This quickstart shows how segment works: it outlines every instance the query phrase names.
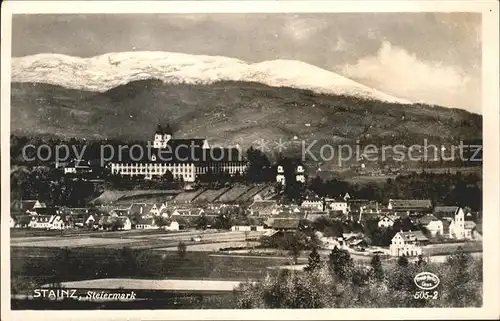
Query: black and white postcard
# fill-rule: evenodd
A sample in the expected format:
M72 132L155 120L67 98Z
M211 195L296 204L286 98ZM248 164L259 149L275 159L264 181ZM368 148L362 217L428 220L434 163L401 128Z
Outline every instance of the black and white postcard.
M85 2L5 1L2 8L2 320L271 319L316 319L499 318L499 204L498 3L494 1L158 1L91 1Z

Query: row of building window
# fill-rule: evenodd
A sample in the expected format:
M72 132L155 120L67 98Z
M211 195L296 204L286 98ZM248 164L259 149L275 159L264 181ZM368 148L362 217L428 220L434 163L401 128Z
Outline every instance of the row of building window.
M119 163L115 164L114 163L110 165L113 168L125 168L129 167L138 168L150 168L154 167L171 168L185 168L194 167L194 164L190 163L186 164L182 163L166 164L168 163L159 163L141 164L143 163L132 164L126 163L128 164L123 164Z

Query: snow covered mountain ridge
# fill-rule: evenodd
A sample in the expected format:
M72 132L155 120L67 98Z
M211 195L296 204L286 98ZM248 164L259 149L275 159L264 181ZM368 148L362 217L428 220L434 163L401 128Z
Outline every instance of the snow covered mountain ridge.
M404 104L412 104L409 101L395 97L364 85L333 72L296 60L276 60L257 63L249 63L234 58L165 52L137 52L108 53L103 55L87 58L74 57L60 54L41 54L12 58L12 82L23 82L43 83L62 86L66 88L102 92L133 81L149 79L159 79L166 83L209 84L219 81L238 81L255 82L274 87L288 87L300 89L307 89L320 94L344 95Z

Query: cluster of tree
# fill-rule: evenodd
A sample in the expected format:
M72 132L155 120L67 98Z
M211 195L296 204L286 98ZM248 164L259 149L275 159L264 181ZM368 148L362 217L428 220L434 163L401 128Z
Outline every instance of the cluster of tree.
M370 183L366 184L354 184L336 179L331 180L324 182L318 177L313 178L309 183L308 188L320 196L333 197L337 197L343 195L347 192L351 195L356 195L356 198L375 200L383 203L387 203L389 199L429 199L436 205L455 205L464 207L468 206L475 210L479 210L482 205L482 189L481 191L482 180L481 176L473 173L469 174L463 174L459 172L454 174L448 173L437 174L424 172L420 173L413 172L412 174L398 176L394 179L390 178L383 184Z
M232 175L227 171L220 171L214 172L210 170L207 173L198 175L196 180L201 183L208 183L209 188L221 188L229 184L243 182L245 181L245 173L236 172L236 173Z
M105 187L108 189L124 190L141 189L178 189L183 187L183 181L182 177L175 179L170 171L166 171L166 173L161 176L155 176L150 179L146 180L144 175L124 176L116 174L109 174L105 176Z
M262 236L260 239L260 247L265 248L271 248L286 251L288 251L296 262L301 252L307 250L311 250L319 245L319 241L314 233L310 233L306 231L296 231L294 232L278 232L270 236Z
M396 264L383 263L377 255L373 257L369 266L356 264L347 251L335 248L323 263L320 256L314 248L309 257L309 262L304 271L283 270L257 283L243 283L236 292L238 308L381 308L408 307L478 307L482 305L482 259L475 259L469 254L464 253L461 249L448 257L445 263L430 263L422 258L411 264L406 257L401 257ZM415 294L419 291L413 280L416 274L424 271L436 274L440 279L440 284L431 298L422 298Z
M248 166L246 174L246 181L251 182L270 182L275 181L276 175L275 169L272 166L271 162L268 157L265 153L257 149L250 147L246 153L246 157L248 162Z
M376 246L381 246L386 247L390 245L392 239L396 233L402 230L407 231L411 230L413 231L420 230L429 236L428 231L425 227L416 225L407 217L395 219L394 225L390 227L385 227L379 228L377 219L369 219L363 222L363 232L370 244Z
M102 223L101 227L106 230L109 230L116 231L124 227L123 221L121 220L117 217L109 217L109 219L102 222Z
M102 191L102 186L98 183L92 182L87 180L71 178L61 174L58 170L40 166L30 168L20 167L12 171L10 176L11 180L11 201L14 203L21 200L32 199L36 199L47 204L47 206L57 206L80 207L84 206L92 199L98 196Z
M356 221L344 221L336 220L326 217L320 217L310 223L310 226L316 231L322 232L324 236L329 237L337 237L342 236L343 233L355 233L364 232L363 226Z
M21 136L11 135L10 140L10 144L11 160L13 164L29 164L33 166L44 165L58 161L63 162L68 162L74 159L85 159L96 165L102 160L111 159L125 161L137 158L141 155L140 149L136 148L129 149L134 145L147 146L145 141L117 139L97 139L75 138L66 139L55 136Z
M311 230L321 232L326 237L340 237L345 233L362 233L365 237L365 241L369 244L375 246L389 246L394 235L401 230L406 231L411 230L415 231L420 230L428 237L430 237L429 231L424 226L413 224L411 220L407 217L396 219L393 226L389 227L378 227L378 219L367 219L361 224L356 221L342 221L333 219L326 217L320 217L308 224L311 228Z

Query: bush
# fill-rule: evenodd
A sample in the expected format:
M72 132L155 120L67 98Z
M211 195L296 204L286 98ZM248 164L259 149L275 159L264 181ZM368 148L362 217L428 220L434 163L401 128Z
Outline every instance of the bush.
M448 261L443 264L421 262L404 264L395 264L382 273L381 266L379 272L373 273L380 266L376 259L372 262L372 269L361 266L354 266L347 254L337 249L330 256L330 264L321 264L318 268L304 272L291 272L286 270L270 275L264 280L255 284L247 283L241 284L239 288L235 293L237 308L365 308L424 307L480 307L482 303L482 259L475 259L468 254L460 250L449 256ZM441 282L437 290L438 294L436 299L430 300L418 299L414 297L415 292L419 290L413 282L414 275L425 271L433 273L439 277Z

